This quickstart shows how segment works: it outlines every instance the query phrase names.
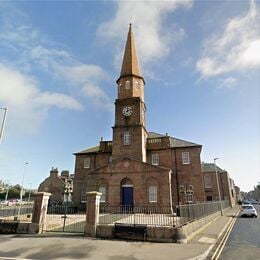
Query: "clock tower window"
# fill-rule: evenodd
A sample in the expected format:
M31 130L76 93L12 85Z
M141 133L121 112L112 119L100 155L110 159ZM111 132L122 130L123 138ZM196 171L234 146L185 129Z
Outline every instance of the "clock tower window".
M130 145L131 143L131 135L129 131L124 131L123 142L124 145Z
M128 79L125 83L125 89L130 89L130 81Z
M139 89L140 88L140 84L139 81L135 81L135 85L136 89Z

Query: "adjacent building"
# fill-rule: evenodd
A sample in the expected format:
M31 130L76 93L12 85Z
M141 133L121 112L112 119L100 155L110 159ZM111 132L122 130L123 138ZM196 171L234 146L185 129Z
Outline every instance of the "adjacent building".
M69 171L65 170L61 171L61 174L59 175L58 169L53 167L52 168L50 172L50 176L45 179L39 186L38 191L41 192L48 192L52 194L50 198L50 203L59 203L63 202L64 198L64 193L65 183L67 179L73 179L74 176L69 174Z
M236 198L237 202L242 202L242 197L240 189L238 186L235 186Z
M219 199L218 186L219 183L219 188L221 200L227 200L229 201L231 206L235 205L236 201L236 193L235 189L234 182L230 177L227 171L221 169L220 167L216 166L216 169L214 163L202 163L201 168L203 173L206 201L218 201ZM218 185L217 182L217 177L215 176L218 176ZM217 169L217 174L216 172Z

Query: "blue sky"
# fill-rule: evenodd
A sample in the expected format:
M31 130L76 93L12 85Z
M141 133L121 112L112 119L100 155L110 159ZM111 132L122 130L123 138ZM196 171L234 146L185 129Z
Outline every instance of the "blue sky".
M202 144L202 161L212 162L215 157L219 157L218 166L227 170L238 186L245 191L251 190L260 180L260 1L189 1L119 1L4 1L0 2L0 107L8 107L8 114L3 139L0 145L0 179L7 180L12 184L21 183L25 171L24 186L38 187L39 183L47 177L52 166L74 173L74 158L73 153L98 144L101 137L111 141L114 121L114 101L116 97L116 81L119 76L121 63L129 22L133 24L136 46L143 75L146 81L145 92L145 99L147 106L147 131L153 131ZM0 110L0 119L2 120L4 110ZM25 168L25 162L29 163Z

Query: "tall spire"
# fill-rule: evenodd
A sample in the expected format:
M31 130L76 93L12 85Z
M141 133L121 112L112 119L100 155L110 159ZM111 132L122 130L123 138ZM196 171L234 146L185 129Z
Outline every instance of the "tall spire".
M134 41L134 38L131 26L131 24L130 22L129 28L125 49L122 65L121 69L120 78L123 76L130 76L134 75L135 76L142 77L140 71L140 69L137 57Z

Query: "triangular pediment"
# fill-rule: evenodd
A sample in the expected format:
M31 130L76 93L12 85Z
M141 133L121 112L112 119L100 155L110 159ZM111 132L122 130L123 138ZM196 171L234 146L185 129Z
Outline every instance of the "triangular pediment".
M126 157L121 159L120 159L110 163L107 165L97 168L90 172L89 173L89 174L94 173L92 174L99 173L127 173L148 172L167 172L167 173L172 170L170 169L165 167L157 166L147 163L131 158L127 157Z

